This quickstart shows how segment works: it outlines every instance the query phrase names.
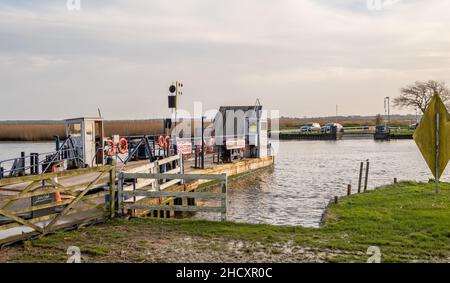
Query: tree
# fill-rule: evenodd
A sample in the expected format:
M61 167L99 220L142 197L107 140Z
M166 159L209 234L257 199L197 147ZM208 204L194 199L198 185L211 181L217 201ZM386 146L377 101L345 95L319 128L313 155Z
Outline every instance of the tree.
M444 103L448 102L450 99L450 90L446 87L445 82L440 82L432 80L427 81L417 81L413 84L401 89L401 95L393 100L394 106L398 108L409 108L420 109L424 113L433 95L438 94L441 98Z

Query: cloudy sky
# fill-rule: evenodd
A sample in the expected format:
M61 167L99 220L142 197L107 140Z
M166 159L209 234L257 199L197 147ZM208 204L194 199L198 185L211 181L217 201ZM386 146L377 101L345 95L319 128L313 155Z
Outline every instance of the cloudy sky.
M190 110L195 101L202 101L206 109L227 105L253 104L258 97L266 108L278 109L283 116L311 116L334 115L336 103L342 115L383 113L383 97L398 95L400 87L415 81L430 79L443 80L450 84L450 0L379 0L384 4L381 10L376 10L364 0L99 0L81 0L81 10L67 9L67 0L28 1L22 0L1 0L0 8L0 119L56 119L97 114L97 107L101 108L104 117L108 119L149 118L167 116L167 97L169 83L176 79L183 81L185 86L181 103L183 108ZM395 110L399 113L414 112Z

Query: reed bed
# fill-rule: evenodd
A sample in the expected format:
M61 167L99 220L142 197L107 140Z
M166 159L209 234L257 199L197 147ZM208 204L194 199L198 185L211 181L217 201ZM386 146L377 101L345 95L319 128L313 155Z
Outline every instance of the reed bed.
M64 125L64 121L6 121L0 123L0 141L42 141L53 140L55 135L65 139ZM148 120L107 120L104 122L105 132L105 136L109 137L115 134L124 136L145 135L160 135L163 131L163 119L150 119ZM318 118L288 118L284 117L279 119L279 129L298 128L309 122L317 122L322 125L327 123L336 121L334 117ZM374 119L370 117L338 117L337 121L343 125L348 127L353 126L357 126L374 125ZM406 126L412 123L411 117L400 116L391 118L391 124L397 126ZM209 125L209 120L205 125Z

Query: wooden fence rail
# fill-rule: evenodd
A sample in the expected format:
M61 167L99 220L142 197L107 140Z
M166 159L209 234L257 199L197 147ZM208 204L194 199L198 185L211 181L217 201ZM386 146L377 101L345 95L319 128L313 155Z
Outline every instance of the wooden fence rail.
M59 172L13 178L0 179L0 189L16 194L0 196L0 214L10 222L0 226L0 244L13 240L21 240L33 236L44 235L53 232L66 224L68 225L98 218L114 217L115 211L115 162L110 165ZM60 181L65 177L77 177L98 172L98 176L89 176L88 182L70 186L64 186ZM109 190L103 191L98 191L99 186L104 186L105 184L109 185ZM20 227L18 236L7 229ZM109 194L109 206L103 199ZM57 199L57 194L63 197ZM38 200L45 200L41 204Z
M123 209L138 209L151 210L172 211L205 212L214 212L221 213L221 220L226 221L227 205L227 174L171 174L157 173L153 174L143 173L119 173L118 190L118 206L119 213L123 213ZM185 180L220 180L221 184L221 192L217 193L213 192L191 192L147 191L139 191L135 190L131 191L123 191L123 184L125 179L136 179L134 178L150 179ZM185 205L152 205L137 203L128 203L124 202L124 197L137 197L137 196L149 198L160 198L164 197L202 199L216 199L221 200L221 206L219 207L191 206Z

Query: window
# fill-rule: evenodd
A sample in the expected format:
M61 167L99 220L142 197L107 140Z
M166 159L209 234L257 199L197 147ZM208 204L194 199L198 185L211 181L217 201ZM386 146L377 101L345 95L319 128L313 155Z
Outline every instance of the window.
M69 124L69 135L74 136L81 136L81 123L77 123L73 124Z

